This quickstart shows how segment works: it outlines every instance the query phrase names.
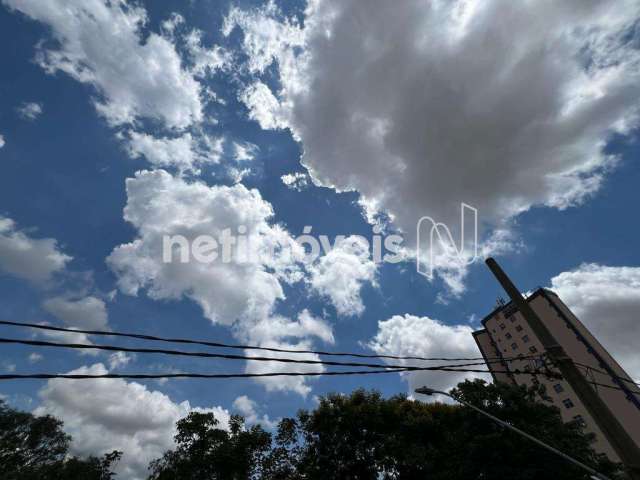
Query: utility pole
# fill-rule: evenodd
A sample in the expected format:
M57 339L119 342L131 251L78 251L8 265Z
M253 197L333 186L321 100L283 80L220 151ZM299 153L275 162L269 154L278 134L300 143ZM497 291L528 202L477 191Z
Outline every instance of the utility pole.
M427 395L439 394L447 396L461 404L478 412L494 421L500 425L517 433L532 441L542 447L560 456L570 462L589 472L593 479L600 480L610 480L609 478L570 456L551 446L531 435L475 406L452 395L446 392L432 389L425 386L415 390L416 393Z
M590 385L563 348L554 337L498 264L493 258L489 258L485 261L487 265L526 320L543 345L550 359L559 370L561 374L574 390L609 442L620 458L632 480L640 480L640 449L633 440L597 393Z

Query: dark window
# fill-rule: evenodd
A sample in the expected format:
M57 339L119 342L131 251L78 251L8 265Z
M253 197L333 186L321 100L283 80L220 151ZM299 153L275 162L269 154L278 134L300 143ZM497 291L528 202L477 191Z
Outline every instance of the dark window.
M517 311L517 307L515 304L511 303L510 303L503 309L503 313L506 318L510 317Z
M507 339L511 339L512 337L513 336L509 333L506 333L505 336Z
M514 328L516 328L516 331L520 332L521 330L522 332L523 328L521 325L518 325Z
M517 348L517 342L516 344L515 342L511 344L511 348L514 350L518 349Z
M514 316L510 316L512 317L509 317L510 322L512 322L512 323L516 321L516 317Z
M568 409L574 407L574 406L573 402L569 399L566 399L562 401L563 405Z
M581 415L575 415L573 418L573 420L583 427L586 426L586 423Z
M502 329L503 331L506 327L504 323L502 324L500 324L501 331Z
M537 352L537 348L535 346L531 346L529 349L529 350L531 353L535 353Z
M537 368L541 368L545 366L545 362L544 360L540 358L536 358L535 360L534 358L534 363L536 367Z
M553 386L553 388L556 393L560 393L564 391L564 389L561 384L558 383Z
M522 338L522 340L524 343L528 343L530 340L528 336L529 335L525 335Z

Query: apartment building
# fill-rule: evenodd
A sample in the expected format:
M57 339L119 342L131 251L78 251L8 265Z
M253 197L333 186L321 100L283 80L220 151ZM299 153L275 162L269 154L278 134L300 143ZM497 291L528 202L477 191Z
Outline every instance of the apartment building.
M545 349L515 304L502 302L481 321L484 328L473 333L476 342L491 371L495 381L526 385L532 385L536 381L545 385L547 394L559 409L565 422L578 421L584 425L586 431L594 433L596 437L594 448L615 461L620 460L579 398L566 381L550 378L543 375L531 375L523 372L538 370L543 367ZM556 294L549 290L540 288L528 296L527 301L554 337L576 364L636 443L640 446L640 387L635 386L626 372L561 300Z

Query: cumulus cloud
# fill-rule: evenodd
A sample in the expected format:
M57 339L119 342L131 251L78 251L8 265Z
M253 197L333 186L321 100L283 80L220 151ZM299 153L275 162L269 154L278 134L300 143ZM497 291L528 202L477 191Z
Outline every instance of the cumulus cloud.
M262 129L283 129L288 126L287 119L288 114L286 108L282 106L280 102L265 83L257 81L241 92L240 99L247 107L249 112L249 118L258 122Z
M230 417L228 411L220 407L194 408L186 401L177 404L162 392L149 390L145 385L120 379L101 379L72 382L55 378L49 381L40 391L41 405L33 412L37 415L50 414L64 421L64 430L73 436L71 447L72 453L83 456L90 455L100 455L115 449L124 451L123 460L116 466L119 477L135 480L147 478L147 464L174 446L175 422L184 417L191 411L212 412L221 423L223 427L227 425ZM109 373L104 364L99 363L89 366L85 366L68 373L99 375Z
M44 358L43 355L42 355L38 353L34 352L30 354L29 353L28 359L29 363L36 363L40 361Z
M110 355L108 360L109 364L109 370L113 370L128 365L134 359L134 355L129 355L124 352L119 351Z
M296 321L275 315L274 309L278 301L284 299L283 283L299 281L303 275L300 265L287 252L300 253L300 248L285 230L269 223L273 213L271 205L263 199L257 190L250 190L242 185L224 186L209 186L201 182L190 182L161 170L137 172L136 177L127 180L127 203L123 217L137 229L137 237L130 243L116 247L106 261L116 274L120 291L133 296L144 289L151 298L166 300L190 299L200 306L206 318L216 323L233 327L233 333L239 340L280 348L310 348L312 338L332 341L330 328L304 311ZM192 256L190 261L181 262L181 254L187 251L177 244L167 249L174 257L163 260L163 238L183 236L192 246L196 238L206 235L218 241L218 259L211 261L202 261ZM269 389L294 390L304 395L309 391L303 378L264 379ZM226 235L245 238L248 251L268 253L264 255L245 255L240 248L230 247L226 260L222 240ZM271 371L282 366L266 364L255 365L247 364L247 371L266 369ZM319 371L314 367L298 366L300 371Z
M356 236L336 240L334 247L325 255L319 258L315 264L308 267L310 274L309 284L312 290L320 295L328 297L339 315L352 316L363 314L364 308L360 294L362 287L365 283L375 283L375 278L377 266L371 258L368 244L364 239Z
M51 238L34 238L27 232L19 229L12 219L0 215L0 269L11 275L34 282L44 282L50 279L54 273L62 271L72 258L62 252L56 240Z
M250 161L254 159L258 151L258 146L249 142L233 142L234 160L237 162L241 162Z
M246 237L257 247L288 243L290 238L284 230L267 223L273 212L270 204L262 199L257 190L249 190L242 185L210 187L200 182L189 183L162 170L140 172L126 182L128 198L123 217L138 230L139 237L130 243L118 246L108 258L108 263L117 274L119 287L124 293L135 294L144 287L152 298L168 298L177 299L184 295L195 301L201 306L206 317L215 322L230 325L236 320L246 318L262 318L268 315L276 301L285 297L277 275L267 271L267 265L259 262L222 261L202 262L193 258L185 264L178 260L179 251L172 262L163 262L163 236L181 235L192 241L203 234L221 240L224 230L237 237L241 226L246 229ZM278 268L277 259L268 266Z
M281 178L282 182L289 188L297 191L301 191L307 187L309 183L309 179L307 174L300 172L294 172L294 173L282 175Z
M234 410L235 410L245 418L247 424L259 424L268 429L275 429L277 425L277 421L271 420L267 414L259 415L259 407L257 403L244 394L235 399L232 405Z
M223 139L210 137L204 134L195 136L190 133L186 133L176 137L155 137L148 134L131 131L128 136L128 153L133 158L143 157L154 166L163 168L172 167L182 172L191 172L198 173L198 166L206 164L213 164L218 163L223 152Z
M369 341L368 346L378 354L405 356L463 358L472 358L481 357L472 335L473 329L467 325L448 325L434 319L407 314L396 315L387 320L378 322L378 333ZM480 378L490 381L490 376L485 374L428 371L402 374L403 378L408 382L409 394L413 395L416 388L423 386L428 386L437 390L447 391L465 379ZM421 365L421 362L413 360L407 361L390 360L386 363L413 365ZM425 366L441 364L443 362L424 362Z
M202 31L193 28L186 36L185 40L190 58L193 65L192 72L199 77L204 77L214 73L223 67L229 60L228 55L220 46L214 46L210 48L204 47L202 43Z
M32 121L36 119L41 115L43 111L42 104L35 102L23 102L21 106L17 108L17 112L20 117L26 120L30 120Z
M585 325L622 366L632 378L640 381L640 358L638 354L638 345L640 345L640 325L637 320L637 313L640 306L640 267L614 267L595 264L584 264L574 270L561 273L551 279L551 288Z
M0 148L4 147L6 143L3 135L0 134Z
M306 308L298 316L297 321L278 315L274 315L255 321L250 328L242 327L245 331L235 331L241 338L245 338L248 342L271 348L301 350L313 350L313 339L316 338L328 344L334 344L335 340L331 326L321 319L314 317ZM324 372L325 368L318 364L300 364L273 362L262 362L248 361L245 369L246 373L293 372L305 373L314 372ZM266 377L259 380L268 391L293 391L305 397L312 391L305 378L301 377ZM321 360L317 354L296 354L296 359L316 361ZM282 354L274 352L261 352L261 356L272 358L290 357L290 354ZM251 351L246 351L246 355L256 355Z
M36 59L39 65L49 73L63 72L80 82L93 86L99 97L94 101L96 108L111 125L131 124L139 117L154 119L171 128L185 128L202 119L201 86L191 72L182 67L181 59L174 45L166 38L153 32L143 37L142 30L147 21L147 12L136 3L124 1L108 2L101 0L76 0L69 2L61 0L42 2L35 0L4 0L5 4L33 19L49 26L57 45L49 48L40 45Z
M537 204L562 209L583 202L598 189L615 160L602 149L613 133L625 134L637 124L640 93L640 57L634 27L640 12L640 2L628 0L622 4L571 2L437 2L409 1L400 8L389 2L319 1L309 2L303 25L286 18L272 5L242 12L232 11L227 24L243 29L248 70L259 76L240 96L249 109L249 116L265 128L290 128L303 147L303 161L315 183L342 191L357 191L369 216L384 210L411 244L417 220L425 214L456 229L461 201L478 208L482 225L503 227L508 220ZM278 91L271 90L260 75L275 63L278 68Z
M107 309L104 301L94 296L87 296L82 298L74 299L59 296L47 299L43 304L43 308L60 320L67 326L88 330L103 330L108 328L108 318Z

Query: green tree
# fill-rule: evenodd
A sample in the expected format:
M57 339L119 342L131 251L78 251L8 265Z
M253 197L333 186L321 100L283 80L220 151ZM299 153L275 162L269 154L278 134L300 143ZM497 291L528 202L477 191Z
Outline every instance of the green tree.
M456 405L414 402L401 395L384 400L379 393L359 390L349 396L331 395L323 399L315 412L299 412L297 425L304 447L298 462L298 473L309 479L327 478L326 472L332 472L332 478L351 479L399 479L465 480L469 479L498 480L507 479L530 480L548 477L551 472L556 480L589 478L583 471L550 452L544 450L518 435L503 428L470 409ZM585 434L577 423L562 423L557 407L536 400L536 393L541 394L540 387L530 389L504 384L490 384L478 380L459 384L453 393L468 402L474 404L532 434L540 439L606 474L613 474L618 466L591 450L592 435Z
M230 480L256 478L261 475L261 469L271 445L271 435L259 426L254 426L249 429L245 429L244 420L241 416L231 416L228 431L218 427L219 423L212 413L191 412L187 417L177 422L176 449L166 452L162 458L152 462L150 466L152 473L149 478L155 480Z
M259 427L246 428L241 417L233 417L228 430L222 429L212 414L193 413L177 423L176 448L151 464L151 480L238 480L242 479L287 480L324 480L329 478L344 480L414 479L445 480L535 480L553 475L555 480L589 479L582 470L468 408L457 405L418 402L401 395L385 399L376 391L357 390L350 395L333 394L323 397L314 411L300 411L296 417L281 420L274 437ZM548 402L541 402L538 396L544 393L540 386L528 388L504 384L490 384L478 380L460 383L452 394L507 421L604 473L613 476L619 467L591 450L593 436L584 433L578 423L563 424L557 408Z
M112 466L121 457L121 452L114 451L101 458L93 457L82 459L68 455L71 437L63 432L61 421L51 416L35 416L30 413L15 410L0 400L0 477L4 480L43 480L108 480L113 478Z

